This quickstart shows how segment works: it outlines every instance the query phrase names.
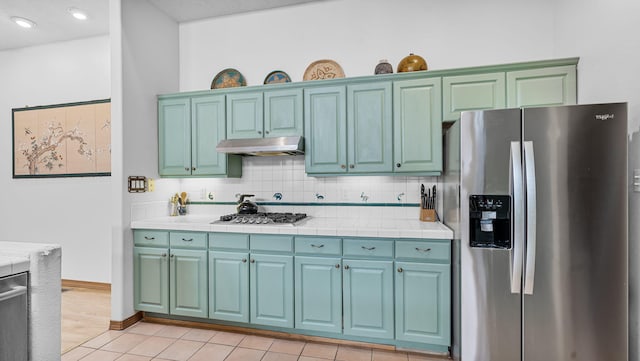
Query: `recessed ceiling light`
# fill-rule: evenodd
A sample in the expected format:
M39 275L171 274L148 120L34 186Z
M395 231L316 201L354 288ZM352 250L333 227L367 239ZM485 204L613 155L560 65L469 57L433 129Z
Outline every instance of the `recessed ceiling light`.
M32 28L36 26L36 23L28 19L21 17L14 16L10 18L13 22L22 27L27 29Z
M88 17L86 13L79 9L75 8L69 8L67 11L75 18L79 20L86 20Z

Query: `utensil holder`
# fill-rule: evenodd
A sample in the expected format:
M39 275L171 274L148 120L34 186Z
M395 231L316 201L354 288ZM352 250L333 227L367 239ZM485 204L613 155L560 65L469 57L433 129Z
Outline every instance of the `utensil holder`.
M437 219L437 217L435 209L420 209L420 221L427 222L435 222Z
M179 215L182 216L186 215L187 211L186 205L178 205L177 210Z

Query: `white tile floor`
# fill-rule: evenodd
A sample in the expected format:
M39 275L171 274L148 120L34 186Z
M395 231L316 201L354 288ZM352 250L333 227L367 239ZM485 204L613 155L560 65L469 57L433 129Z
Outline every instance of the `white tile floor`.
M124 331L108 331L63 354L62 361L105 361L109 360L128 361L170 360L177 361L324 361L330 360L343 361L443 361L447 358L403 352L394 352L365 348L360 348L310 342L287 340L251 335L140 322Z

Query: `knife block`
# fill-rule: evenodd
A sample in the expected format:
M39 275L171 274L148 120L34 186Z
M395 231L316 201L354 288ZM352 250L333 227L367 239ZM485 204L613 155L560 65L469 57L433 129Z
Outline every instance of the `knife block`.
M437 219L437 217L435 209L422 209L421 207L420 212L420 221L427 222L435 222Z

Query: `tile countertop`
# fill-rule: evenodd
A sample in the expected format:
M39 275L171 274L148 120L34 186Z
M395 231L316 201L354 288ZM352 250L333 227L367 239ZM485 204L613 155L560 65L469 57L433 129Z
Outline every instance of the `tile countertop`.
M190 231L265 234L321 235L332 236L346 236L396 238L413 238L452 239L454 232L440 222L422 222L416 219L380 219L358 218L331 218L309 217L295 226L291 225L250 225L210 223L220 218L216 216L188 215L173 217L164 217L134 221L130 224L132 229L178 230Z

